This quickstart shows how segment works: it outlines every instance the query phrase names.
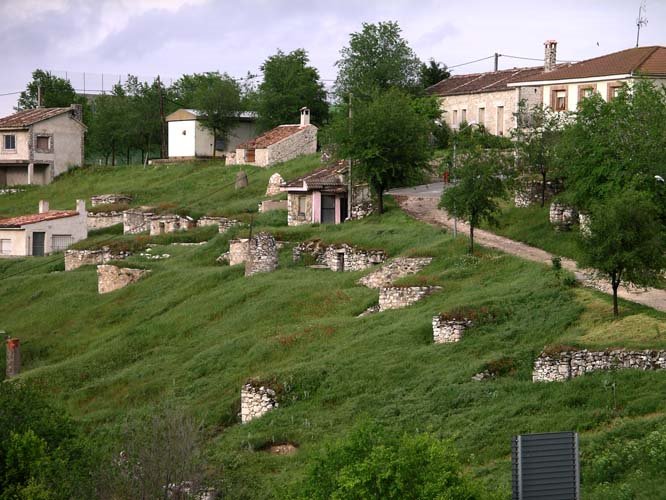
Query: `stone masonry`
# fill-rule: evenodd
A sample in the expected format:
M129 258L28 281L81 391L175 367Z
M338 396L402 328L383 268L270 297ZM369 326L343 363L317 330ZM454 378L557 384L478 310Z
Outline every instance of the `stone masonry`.
M591 234L590 224L591 220L590 215L586 213L581 212L578 214L579 222L579 230L582 236L589 237Z
M18 338L8 338L6 341L6 378L11 378L19 375L21 367L21 363L20 342Z
M289 205L288 200L264 200L258 204L258 212L263 213L275 210L289 210Z
M269 181L266 192L266 196L272 196L280 194L280 187L285 181L280 174L276 172L276 173L272 174Z
M521 208L541 203L541 189L542 183L539 181L523 181L515 192L514 197L514 202L515 206ZM545 198L547 201L562 191L560 184L549 181L546 184L546 189Z
M103 294L108 293L127 286L139 280L150 273L150 270L135 269L129 268L122 268L111 265L98 265L97 269L98 279L98 293Z
M278 262L278 248L274 237L268 233L260 232L251 238L249 245L249 253L248 258L245 263L245 276L250 276L258 273L271 272L277 268Z
M155 215L150 218L150 235L154 236L162 234L192 229L196 225L192 218L175 215Z
M96 195L91 197L91 202L92 206L123 203L129 203L132 201L132 197L127 195L121 194L103 194L101 195Z
M156 214L149 211L145 211L140 209L130 209L123 212L123 234L136 234L150 231L150 218Z
M87 226L88 230L100 229L123 223L123 212L113 211L108 212L95 212L97 213L87 212Z
M247 423L254 419L262 416L266 413L280 406L276 399L276 394L274 390L263 386L257 387L250 383L246 383L241 390L241 423Z
M97 250L66 250L64 255L65 271L70 271L86 265L97 265L104 264L113 260L124 260L132 254L128 252L113 253L107 247Z
M366 276L360 279L358 283L367 287L376 289L387 286L399 279L406 276L418 273L433 261L431 257L416 258L398 257L384 264L381 268Z
M217 225L219 228L219 233L223 234L227 231L233 226L241 224L239 221L231 219L225 217L211 216L204 216L197 221L197 227L203 227L213 225Z
M439 315L433 317L432 325L433 329L433 339L434 343L451 343L460 341L465 330L472 325L471 321L465 318L448 320L444 319Z
M541 382L564 381L593 371L619 369L661 370L666 369L666 351L627 351L619 349L594 352L586 350L574 351L566 351L553 354L542 353L535 361L533 372L533 382Z
M575 208L566 206L557 202L551 203L549 215L550 223L554 226L556 230L565 231L569 231L578 217L578 214Z
M407 307L419 301L437 291L442 289L438 286L420 286L416 287L382 287L379 291L379 312L394 309L398 309Z
M339 272L346 271L350 272L364 270L374 266L380 264L386 260L386 253L382 250L367 250L352 246L345 243L340 244L324 245L319 239L298 244L292 251L292 255L294 262L299 261L304 253L309 254L313 256L317 264L328 266L331 270Z

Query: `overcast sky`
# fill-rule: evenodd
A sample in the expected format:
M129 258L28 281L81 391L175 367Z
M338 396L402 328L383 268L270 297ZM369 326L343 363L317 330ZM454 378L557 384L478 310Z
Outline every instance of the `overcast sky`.
M150 80L159 73L167 82L185 73L219 70L238 77L257 72L262 62L279 48L286 51L304 47L324 79L335 80L339 50L348 43L349 33L360 31L362 22L397 21L410 45L422 60L433 58L451 66L499 53L514 56L543 58L543 41L550 39L558 40L558 60L580 60L635 46L639 0L559 0L555 2L496 0L355 0L0 0L0 41L3 48L3 60L0 66L0 94L23 90L35 68L50 69L60 76L67 75L77 89L82 88L84 71L87 89L101 89L103 72L105 90L121 75L134 74ZM641 31L641 45L666 45L666 0L647 0L647 25ZM457 74L492 70L492 59L454 69ZM18 96L0 96L0 116L11 113ZM499 68L535 65L539 62L502 57Z

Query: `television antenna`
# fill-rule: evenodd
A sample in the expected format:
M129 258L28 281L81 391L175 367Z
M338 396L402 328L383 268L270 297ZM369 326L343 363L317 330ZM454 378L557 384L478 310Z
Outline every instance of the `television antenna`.
M643 0L639 8L638 16L636 20L637 32L636 47L640 46L639 45L639 40L641 27L647 25L648 21L646 11L646 0Z

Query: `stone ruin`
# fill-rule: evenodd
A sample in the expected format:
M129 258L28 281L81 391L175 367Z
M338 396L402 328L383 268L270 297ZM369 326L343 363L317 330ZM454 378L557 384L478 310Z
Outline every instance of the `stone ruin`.
M107 212L87 212L86 222L88 230L102 229L123 223L123 212L117 211L111 211Z
M466 318L454 319L456 318L447 319L439 315L435 315L432 320L433 338L434 343L438 344L443 343L452 343L460 341L465 330L472 326L472 321Z
M150 236L156 236L162 234L175 232L183 230L188 230L193 228L197 225L192 218L187 216L182 216L171 214L166 215L154 215L150 217Z
M563 231L569 231L578 218L578 213L576 209L562 204L558 202L555 202L550 205L549 218L550 222L556 230Z
M21 363L20 340L17 338L6 338L6 377L7 379L15 377L19 375L21 367Z
M421 300L437 291L442 290L440 286L397 287L382 287L379 291L379 312L394 309L399 309L407 307Z
M264 200L258 204L258 212L263 213L276 210L288 210L288 200Z
M386 253L382 250L367 250L352 246L345 243L328 245L324 244L319 240L312 240L300 244L294 247L292 251L292 258L294 262L299 262L304 254L312 255L317 265L325 266L334 271L339 272L348 271L350 272L364 270L382 263L386 260Z
M534 362L533 374L532 378L533 382L541 382L564 381L580 376L593 371L620 369L659 370L666 369L666 351L654 351L650 350L638 351L628 351L620 349L602 351L570 350L554 353L543 352Z
M251 238L249 244L248 255L245 264L245 276L251 276L258 273L271 272L277 268L278 264L278 248L274 237L268 233L260 232Z
M245 171L239 171L236 176L235 183L235 189L237 190L245 188L248 186L248 177Z
M261 386L257 387L253 382L247 382L241 390L241 423L247 423L256 418L260 417L279 406L277 400L275 391L267 387Z
M516 207L522 208L527 207L541 203L541 191L542 181L524 181L519 185L514 194L514 203ZM561 182L547 181L546 186L545 200L548 201L561 192L563 187Z
M127 195L121 194L103 194L90 197L92 207L102 205L106 205L124 203L129 203L132 201L132 197Z
M227 261L231 267L232 266L244 263L248 259L249 251L249 244L248 246L249 239L245 238L240 239L235 239L230 241L229 246L229 251L224 253L218 257L217 261L222 262Z
M98 283L98 293L103 294L108 293L127 286L136 282L151 272L150 270L123 268L111 265L97 265Z
M213 225L217 225L219 229L219 233L223 234L234 226L242 224L239 221L219 216L205 216L200 218L197 222L197 227L204 227Z
M86 265L96 265L105 264L111 261L127 259L132 254L129 252L113 252L107 247L95 250L66 250L64 255L65 271L71 271Z
M150 231L150 226L151 218L155 215L151 210L153 208L143 207L142 208L130 209L123 211L123 234L136 234Z
M272 196L280 194L280 186L286 182L279 173L275 172L276 173L272 174L269 180L267 188L265 195L268 196Z
M400 278L420 272L424 268L432 262L432 257L413 258L403 257L398 257L387 262L382 267L370 274L359 279L358 284L371 288L377 289L388 286Z

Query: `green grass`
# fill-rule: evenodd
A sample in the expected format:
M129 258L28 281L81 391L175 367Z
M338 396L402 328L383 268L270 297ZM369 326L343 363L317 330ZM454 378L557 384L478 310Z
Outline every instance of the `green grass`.
M332 441L347 434L358 420L369 418L397 433L428 430L457 444L468 473L491 490L510 495L510 439L516 433L573 430L581 432L583 456L583 493L588 498L611 498L594 456L614 454L624 441L644 439L641 428L666 431L666 374L654 372L595 373L566 383L532 384L532 362L545 345L561 343L600 348L610 345L666 349L666 315L624 302L620 321L612 321L610 298L589 290L567 287L552 269L482 248L477 257L466 256L466 242L407 217L389 200L387 214L337 226L287 227L285 212L257 215L254 230L268 230L289 243L311 238L384 249L391 255L431 255L434 263L408 281L441 285L442 291L406 309L359 318L355 316L377 301L377 292L355 284L365 272L335 273L292 263L289 244L281 251L279 271L245 279L242 266L217 265L214 258L228 249L228 240L247 229L237 228L224 235L206 234L207 244L193 247L157 246L154 253L169 253L171 258L153 262L134 255L127 264L153 269L152 275L129 287L100 297L93 266L66 273L39 264L41 259L0 264L23 274L0 280L0 327L23 340L24 379L46 387L93 434L105 432L129 417L149 413L165 401L186 410L204 422L209 475L222 480L226 498L280 498L299 484L311 458ZM82 171L14 198L19 207L29 207L46 193L57 201L104 192L131 192L140 203L174 203L240 217L261 198L271 171L256 171L244 196L224 187L218 195L205 196L235 176L235 168L185 166L144 170L136 167ZM458 345L431 344L431 317L441 312L485 306L503 312L495 319L470 330ZM238 415L241 384L251 377L277 380L285 388L280 408L249 424L240 425ZM642 498L658 498L666 482L661 477L640 483L641 460L626 458L623 473L612 478ZM489 363L513 361L516 371L485 383L470 380ZM275 456L260 450L267 442L297 442L300 451L290 456ZM287 177L317 165L313 157L276 169ZM93 238L118 236L112 229ZM5 200L0 199L0 210L11 211ZM126 177L136 173L136 186Z

